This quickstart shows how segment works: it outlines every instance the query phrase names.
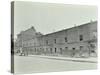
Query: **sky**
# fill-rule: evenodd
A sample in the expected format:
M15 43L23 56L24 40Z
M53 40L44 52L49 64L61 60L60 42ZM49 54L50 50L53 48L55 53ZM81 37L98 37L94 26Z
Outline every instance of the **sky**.
M96 21L97 19L97 6L82 5L78 5L64 4L60 4L46 3L26 2L20 1L16 1L14 4L14 34L15 34L14 38L16 38L16 35L20 33L22 31L26 30L31 27L34 26L34 28L35 28L37 32L41 32L42 34L46 34L61 30L65 29L70 28L76 25L76 26L86 23L90 22L92 19L92 21Z

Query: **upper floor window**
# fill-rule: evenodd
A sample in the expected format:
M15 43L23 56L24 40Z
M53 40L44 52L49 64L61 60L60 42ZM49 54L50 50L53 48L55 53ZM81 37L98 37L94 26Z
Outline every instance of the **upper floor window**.
M62 48L59 49L62 50Z
M68 50L68 47L65 47L65 50Z
M35 47L35 51L36 53L36 49Z
M46 40L46 44L48 45L48 40Z
M50 48L50 52L52 53L52 48Z
M65 37L65 42L68 42L67 37Z
M75 50L75 48L72 48L72 50Z
M30 45L31 47L32 43L30 43Z
M80 35L79 38L81 42L83 39L83 35Z
M80 46L80 50L84 49L83 48L83 46Z
M56 43L56 39L54 39L54 43Z

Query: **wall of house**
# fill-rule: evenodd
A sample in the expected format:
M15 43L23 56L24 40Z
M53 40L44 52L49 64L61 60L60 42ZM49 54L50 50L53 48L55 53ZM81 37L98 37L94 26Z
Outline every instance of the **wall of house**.
M19 44L22 44L23 52L27 55L34 54L38 54L53 55L57 55L72 56L77 56L75 57L82 56L82 55L89 56L90 54L90 46L89 41L93 39L94 33L97 33L97 22L90 22L92 23L88 23L78 26L77 26L67 29L52 33L44 35L36 36L38 35L34 33L38 33L34 30L32 32L32 28L26 31L24 31L22 35L20 33L20 39L19 41L21 42L20 40L23 40L22 43ZM93 43L97 43L96 40L95 42L91 42Z
M72 52L74 52L73 49L75 49L75 53L78 53L76 54L77 56L84 54L82 55L89 56L89 49L88 45L89 47L88 41L92 39L93 32L91 31L94 31L96 27L96 24L98 23L92 23L94 24L90 23L87 23L87 24L75 27L68 29L53 33L42 36L40 42L41 40L42 45L41 47L44 51L45 54L51 54L49 53L56 54L71 55ZM84 39L80 40L80 35L84 36L83 37L83 38ZM67 38L67 41L64 39ZM56 43L55 41L56 39Z

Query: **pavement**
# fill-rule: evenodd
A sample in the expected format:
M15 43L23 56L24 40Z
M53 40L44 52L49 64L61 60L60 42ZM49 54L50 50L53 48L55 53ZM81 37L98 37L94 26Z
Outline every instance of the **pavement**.
M52 56L40 55L29 55L27 56L31 56L43 58L52 59L59 60L68 61L81 62L93 63L97 63L97 58L95 57L83 58L70 57L66 57L56 56Z

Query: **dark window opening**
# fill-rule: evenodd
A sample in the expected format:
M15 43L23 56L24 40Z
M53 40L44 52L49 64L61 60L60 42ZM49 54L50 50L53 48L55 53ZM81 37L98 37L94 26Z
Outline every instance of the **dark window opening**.
M83 35L78 36L80 37L80 41L84 40L83 39Z
M75 50L75 48L71 48L74 50Z
M55 47L55 52L56 54L56 50L57 50Z
M68 47L65 47L65 50L68 50Z
M62 50L62 48L59 49Z
M93 50L90 52L95 53L95 51Z
M56 39L54 39L54 43L56 43Z
M65 42L68 42L67 37L65 37Z

